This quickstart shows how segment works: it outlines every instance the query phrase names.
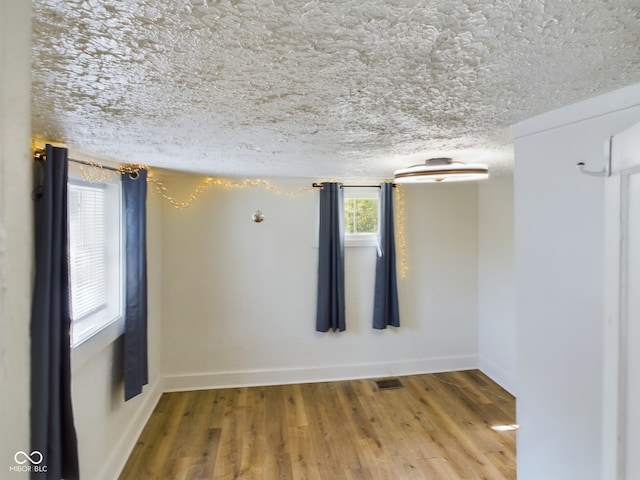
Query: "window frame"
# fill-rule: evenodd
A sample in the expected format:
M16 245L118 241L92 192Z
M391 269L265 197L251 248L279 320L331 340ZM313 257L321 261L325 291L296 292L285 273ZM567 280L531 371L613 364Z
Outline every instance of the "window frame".
M68 201L72 202L73 188L104 190L105 194L104 203L105 223L106 274L107 297L106 306L76 319L73 318L73 305L72 278L73 274L71 220L72 210L69 206L69 240L70 312L72 316L71 327L71 347L75 349L105 330L115 333L115 338L121 334L124 329L124 288L125 260L123 199L121 179L119 174L108 175L96 181L88 180L70 171L68 181Z

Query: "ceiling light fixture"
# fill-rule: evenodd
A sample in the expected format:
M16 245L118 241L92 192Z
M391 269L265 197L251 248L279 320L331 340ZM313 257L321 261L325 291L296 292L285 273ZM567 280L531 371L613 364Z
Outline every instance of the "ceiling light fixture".
M473 164L468 164L461 162L455 162L450 158L432 158L425 161L425 163L416 165L403 169L396 170L394 173L394 183L419 183L442 182L465 181L481 180L489 178L487 165Z

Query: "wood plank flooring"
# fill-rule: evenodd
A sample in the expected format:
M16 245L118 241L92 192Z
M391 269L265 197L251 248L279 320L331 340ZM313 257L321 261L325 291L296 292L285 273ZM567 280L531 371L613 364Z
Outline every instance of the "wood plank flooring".
M273 479L363 480L390 479L467 479L512 480L516 478L515 431L495 432L490 426L515 424L515 399L478 370L470 371L398 377L402 388L379 389L374 380L365 380L167 393L162 396L120 476L120 480Z

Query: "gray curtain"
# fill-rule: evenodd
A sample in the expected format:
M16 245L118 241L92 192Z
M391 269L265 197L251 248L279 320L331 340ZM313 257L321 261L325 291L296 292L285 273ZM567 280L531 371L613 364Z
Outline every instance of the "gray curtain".
M373 328L378 329L385 329L388 325L400 327L397 285L394 217L393 202L393 185L389 183L381 184L380 205L379 248L376 263L376 269L374 303Z
M342 183L324 183L320 191L319 255L316 330L320 332L335 331L344 331L346 327L345 322L345 294L344 271L344 237L343 198Z
M79 476L76 430L74 426L71 395L70 338L71 315L70 310L67 185L68 176L67 149L46 145L46 160L43 165L42 182L35 191L35 275L31 317L31 408L30 412L31 452L37 451L43 455L39 467L46 466L46 472L31 471L31 479L77 480ZM12 432L1 432L8 436Z
M131 399L142 392L142 387L148 383L147 332L147 269L146 246L146 195L147 189L146 180L147 174L146 170L142 169L136 174L123 173L122 178L125 216L126 262L125 287L126 296L125 313L124 355L124 391L125 401Z

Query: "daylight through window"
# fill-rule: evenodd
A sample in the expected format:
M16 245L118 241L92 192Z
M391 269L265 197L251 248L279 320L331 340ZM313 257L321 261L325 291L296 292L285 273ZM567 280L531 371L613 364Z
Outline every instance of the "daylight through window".
M349 235L373 234L377 234L378 230L378 198L346 198L344 207L345 215L345 233Z
M70 179L68 191L70 282L72 329L72 344L76 346L121 316L122 279L121 186L119 181L94 183L87 182L77 179Z
M370 246L377 245L377 238L379 222L379 188L349 188L345 190L344 198L345 240L345 246Z

